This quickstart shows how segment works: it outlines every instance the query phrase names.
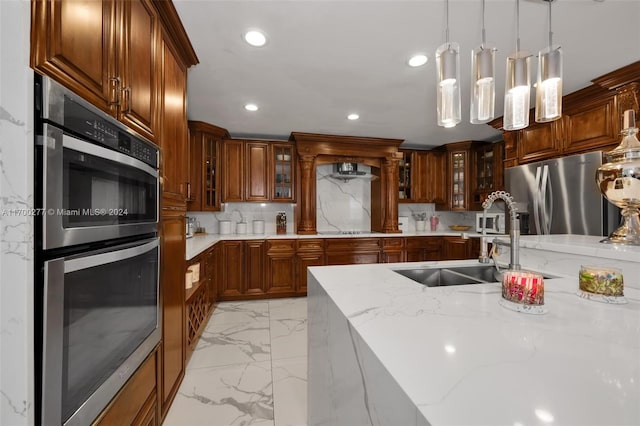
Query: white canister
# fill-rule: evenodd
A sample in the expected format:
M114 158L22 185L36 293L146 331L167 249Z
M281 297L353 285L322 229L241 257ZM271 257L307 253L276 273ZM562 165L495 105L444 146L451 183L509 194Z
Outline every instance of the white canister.
M253 234L264 234L265 224L264 220L254 220L253 223Z
M247 232L247 223L245 222L238 222L236 225L236 234L246 234Z
M229 220L220 220L219 223L219 234L224 235L226 235L231 234L231 221Z

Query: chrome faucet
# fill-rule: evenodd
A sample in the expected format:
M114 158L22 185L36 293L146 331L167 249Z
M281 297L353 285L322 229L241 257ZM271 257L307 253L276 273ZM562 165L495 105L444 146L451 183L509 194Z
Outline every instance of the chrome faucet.
M517 208L512 196L508 193L504 191L495 191L490 194L482 204L484 211L483 223L486 219L486 212L496 200L501 199L505 202L509 210L510 218L510 257L509 270L520 270L521 266L519 263L519 239L520 233L519 220L517 217ZM479 258L480 263L489 263L488 248L488 243L484 225L481 240L481 252ZM492 244L498 244L500 240L494 239Z

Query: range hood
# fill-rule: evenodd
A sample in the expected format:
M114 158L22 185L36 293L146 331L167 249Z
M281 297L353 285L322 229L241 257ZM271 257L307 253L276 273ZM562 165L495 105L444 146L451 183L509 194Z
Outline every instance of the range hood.
M378 177L367 172L358 170L358 163L350 162L342 162L338 163L334 163L333 173L329 177L346 182L353 179L363 179L374 180L378 178Z

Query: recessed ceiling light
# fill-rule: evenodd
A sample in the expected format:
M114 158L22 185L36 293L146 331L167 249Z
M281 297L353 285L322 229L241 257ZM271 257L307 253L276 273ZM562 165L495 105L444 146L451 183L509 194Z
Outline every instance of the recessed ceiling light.
M347 116L348 121L349 120L358 120L360 118L358 114L354 113L352 113Z
M414 67L418 67L426 64L428 60L427 56L423 54L418 54L410 58L408 62L409 66Z
M246 42L251 45L256 47L260 47L266 45L266 38L265 34L258 30L250 30L245 33L243 37Z
M248 111L257 111L259 109L257 105L253 104L247 104L243 107Z

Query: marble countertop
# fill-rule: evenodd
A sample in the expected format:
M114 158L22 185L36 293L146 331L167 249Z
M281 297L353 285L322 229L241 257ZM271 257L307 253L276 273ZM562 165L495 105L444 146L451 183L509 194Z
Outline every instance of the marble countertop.
M576 295L578 284L576 278L563 277L545 280L545 304L549 313L536 315L513 312L499 305L501 288L499 283L429 288L395 273L392 269L462 265L477 265L476 261L437 262L311 267L310 271L341 312L431 425L482 424L526 425L552 423L566 425L640 424L640 290L624 288L629 303L617 305L582 299Z
M186 260L190 260L214 245L219 241L226 240L274 239L300 239L321 238L325 239L330 238L368 238L391 237L430 236L462 236L465 238L479 238L481 234L474 232L444 231L425 231L423 232L395 233L337 234L324 234L320 233L316 235L278 234L230 234L226 235L216 234L209 234L194 236L187 239L185 256Z
M640 262L640 246L634 246L618 244L611 244L599 243L604 237L596 236L572 235L529 235L520 237L520 247L563 253L569 252L574 254L595 257L620 260L624 260L632 262ZM509 240L507 236L501 239Z

